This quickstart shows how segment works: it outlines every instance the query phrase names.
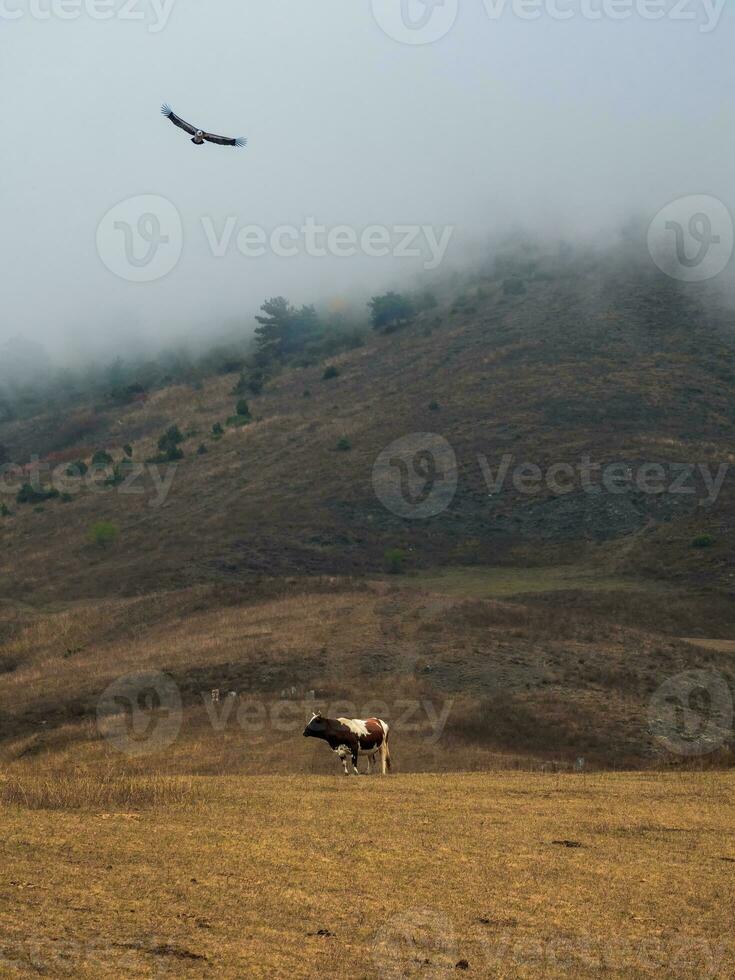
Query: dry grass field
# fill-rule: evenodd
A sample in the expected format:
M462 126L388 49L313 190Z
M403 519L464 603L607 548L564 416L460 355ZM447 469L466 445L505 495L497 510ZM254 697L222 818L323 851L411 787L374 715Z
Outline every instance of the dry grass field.
M731 977L735 971L732 910L735 899L734 779L724 774L650 774L553 775L456 773L362 777L291 776L112 779L101 789L82 777L56 781L51 795L41 776L0 781L0 972L2 976L149 977L164 976L380 978L389 977Z

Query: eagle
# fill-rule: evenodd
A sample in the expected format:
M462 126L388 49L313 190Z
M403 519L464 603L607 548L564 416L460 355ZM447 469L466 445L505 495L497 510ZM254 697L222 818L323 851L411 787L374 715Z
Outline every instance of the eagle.
M242 137L236 138L229 138L212 134L199 129L184 120L176 114L168 104L163 104L160 111L175 125L180 128L192 136L191 142L197 145L202 145L205 141L221 145L244 147L247 143L247 139Z

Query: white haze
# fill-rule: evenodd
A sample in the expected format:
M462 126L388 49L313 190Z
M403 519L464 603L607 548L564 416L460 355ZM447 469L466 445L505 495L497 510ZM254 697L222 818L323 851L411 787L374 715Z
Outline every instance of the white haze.
M168 24L156 34L138 21L34 19L21 0L5 0L3 9L23 8L24 17L0 21L1 73L4 88L2 265L4 289L0 341L22 334L66 359L167 343L180 336L215 334L228 324L251 329L253 313L267 295L284 294L295 303L321 302L414 276L423 263L400 258L244 258L234 247L225 258L213 258L200 221L209 216L219 229L230 215L241 225L300 225L310 216L322 225L452 225L448 264L515 224L546 235L604 237L634 214L649 218L670 199L689 194L713 194L735 212L735 144L732 103L735 81L733 13L726 8L715 30L701 32L702 13L693 21L600 20L521 20L509 12L498 21L489 19L481 0L461 0L457 23L446 37L426 46L407 46L385 36L373 17L369 0L177 0ZM96 228L103 215L119 201L140 194L163 195L176 205L184 224L184 251L177 267L159 282L131 283L113 276L96 253ZM249 137L248 149L194 145L158 113L164 100L184 117L212 131Z

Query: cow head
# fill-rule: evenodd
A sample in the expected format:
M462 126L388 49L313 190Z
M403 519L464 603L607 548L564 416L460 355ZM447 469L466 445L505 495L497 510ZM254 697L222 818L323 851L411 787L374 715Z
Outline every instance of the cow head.
M304 737L318 737L324 734L326 726L326 721L320 713L313 713L311 718L303 732Z

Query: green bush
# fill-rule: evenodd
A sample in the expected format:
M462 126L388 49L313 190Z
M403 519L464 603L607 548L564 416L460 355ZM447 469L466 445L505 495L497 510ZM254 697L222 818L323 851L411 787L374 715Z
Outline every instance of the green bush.
M429 404L429 410L433 411L437 411L441 408L439 404L436 400L432 400Z
M123 451L125 455L129 458L132 458L133 453L133 449L131 445L127 444L123 446Z
M715 541L712 535L708 534L701 534L694 538L691 543L691 546L697 548L708 548L714 545Z
M203 455L208 453L208 449L206 445L202 444L198 447L197 452L198 455Z
M236 415L246 418L250 418L250 410L249 405L246 399L241 399L237 402L236 409Z
M0 506L0 517L8 517L13 515L13 513L3 502Z
M403 550L398 548L390 548L385 551L384 558L385 570L390 574L403 574L405 563L407 556Z
M370 310L371 322L374 329L388 332L394 329L399 325L408 322L416 313L415 307L410 297L390 291L382 295L373 297L368 304Z
M118 463L113 468L111 475L105 480L105 485L114 487L123 483L126 478L126 474Z
M81 460L79 460L69 465L66 469L65 474L69 477L73 478L83 476L88 472L88 468L85 462Z
M55 499L60 496L59 491L55 489L47 490L36 490L31 485L26 483L21 487L16 496L16 504L40 504L48 500Z
M165 433L158 439L158 448L163 452L167 451L170 447L176 446L184 441L184 436L177 425L173 425L167 429Z
M329 365L325 370L322 376L322 380L330 380L338 377L340 372L334 365Z
M101 467L112 465L114 461L112 456L104 449L101 449L96 451L92 459L92 466Z
M89 540L98 547L105 548L114 543L117 539L119 535L119 528L113 523L109 521L99 521L92 526L89 531Z
M173 462L182 459L184 455L183 451L178 447L186 439L176 424L167 429L165 433L159 438L158 443L159 455L148 461L155 463Z
M352 449L352 445L350 441L346 436L342 436L338 441L335 447L337 451L342 452L350 451Z
M221 423L217 422L212 427L212 431L213 437L217 439L222 437L224 433L224 429Z

